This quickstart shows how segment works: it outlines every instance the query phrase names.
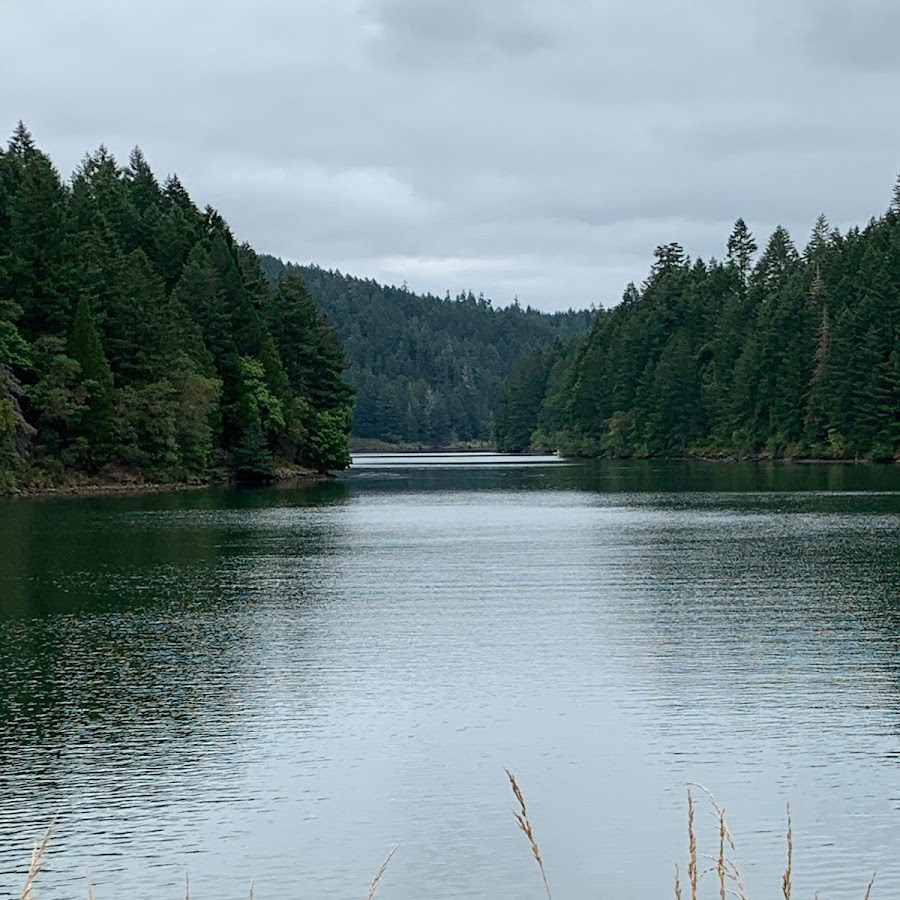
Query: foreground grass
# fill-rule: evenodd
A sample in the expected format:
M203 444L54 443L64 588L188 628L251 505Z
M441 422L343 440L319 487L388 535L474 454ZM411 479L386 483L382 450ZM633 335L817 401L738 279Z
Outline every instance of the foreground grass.
M715 877L719 900L726 900L729 896L743 900L747 900L747 893L739 867L731 856L736 850L735 843L727 823L724 812L711 793L700 785L692 785L703 793L714 811L718 827L718 851L715 857L702 857L711 863L701 871L699 864L695 825L696 804L690 786L687 795L688 817L688 854L687 881L690 891L691 900L698 900L700 880L704 876L710 875ZM529 819L523 794L513 774L507 770L507 775L519 807L514 813L518 826L528 840L533 855L539 868L548 900L553 898L541 854ZM780 887L784 900L791 900L793 872L793 835L790 808L788 804L786 834L787 860ZM684 887L680 868L676 864L674 872L674 900L683 900ZM870 900L875 878L874 873L864 893L864 900Z
M700 881L707 875L714 879L719 900L727 900L728 896L743 900L748 900L741 872L732 856L736 849L724 812L711 793L698 784L688 787L687 799L688 861L685 884L678 864L674 871L674 900L683 900L685 888L689 890L690 900L698 900ZM698 789L702 793L714 812L718 827L718 846L716 856L699 856L695 827L696 804L691 787ZM514 812L515 821L527 840L532 854L538 866L548 900L554 900L541 852L528 813L523 793L514 775L505 770L518 807ZM20 900L34 900L32 893L33 886L43 868L54 825L50 825L39 845L35 847ZM786 832L786 865L780 886L783 900L792 900L793 858L793 835L790 809L788 805ZM372 881L366 900L373 900L376 890L388 867L395 852L396 847L387 857ZM874 873L865 891L863 900L870 900L875 879ZM87 900L96 900L89 878L87 885ZM185 900L191 900L190 884L186 875L185 886ZM249 900L254 900L254 890L252 884L249 891ZM700 868L700 858L709 863L704 869Z

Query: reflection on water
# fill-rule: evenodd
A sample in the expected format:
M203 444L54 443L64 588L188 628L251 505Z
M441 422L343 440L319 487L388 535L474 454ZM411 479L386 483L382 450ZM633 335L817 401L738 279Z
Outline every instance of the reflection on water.
M606 893L627 899L666 894L674 863L684 858L684 784L695 780L714 788L729 812L751 893L777 892L783 859L783 803L790 798L795 819L797 895L860 896L875 869L881 897L900 892L896 834L900 824L898 666L900 643L900 473L887 467L636 464L573 465L530 460L525 465L356 465L338 481L305 490L213 491L141 497L18 501L0 507L0 896L17 897L32 845L54 814L60 819L40 897L84 897L84 872L90 871L98 897L180 897L187 868L193 897L245 897L253 879L257 898L360 897L388 849L401 845L381 888L396 898L518 896L540 890L527 848L515 830L502 765L519 775L558 896Z
M563 464L563 459L556 455L514 454L485 453L479 452L455 453L436 453L380 454L354 454L352 458L352 469L387 469L401 467L504 467L509 468L536 465Z

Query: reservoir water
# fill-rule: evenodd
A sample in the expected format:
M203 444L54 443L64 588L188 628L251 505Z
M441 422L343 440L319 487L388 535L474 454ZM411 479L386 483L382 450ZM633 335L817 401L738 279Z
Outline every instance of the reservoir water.
M19 897L32 848L53 818L57 823L33 900L86 898L88 872L98 900L184 897L186 871L194 899L255 898L361 900L386 854L398 847L377 892L385 900L542 897L541 877L515 822L506 766L520 781L556 899L609 896L622 900L671 896L674 865L686 866L686 784L701 783L725 806L750 897L779 896L787 801L794 817L794 896L859 899L877 870L873 899L900 897L900 470L896 467L629 463L567 464L557 458L363 456L337 481L301 489L210 490L123 497L41 498L0 502L0 897ZM716 853L715 821L704 805L697 813L701 852ZM706 875L700 894L718 895L714 876Z

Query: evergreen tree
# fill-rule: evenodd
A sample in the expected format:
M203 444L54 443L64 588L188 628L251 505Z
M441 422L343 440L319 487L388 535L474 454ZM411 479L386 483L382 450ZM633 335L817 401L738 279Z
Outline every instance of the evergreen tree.
M741 284L746 285L750 270L753 256L757 252L758 247L750 231L743 218L739 218L736 222L727 243L727 259L738 271Z
M233 449L233 469L238 480L246 482L262 482L271 481L275 475L274 460L266 440L259 412L248 406L243 412L242 431Z
M112 371L106 356L99 332L94 322L89 297L82 295L78 303L68 347L68 355L79 364L87 394L87 413L83 422L83 433L89 443L90 451L86 454L88 465L95 467L108 459L111 452L109 444L112 438L114 409L114 383Z
M521 452L531 446L533 434L539 426L544 398L546 394L548 377L553 358L550 352L536 351L519 361L506 382L495 419L495 441L498 449L502 451Z
M33 457L38 464L51 469L69 466L87 465L89 446L83 430L90 412L88 405L89 387L85 380L79 363L66 354L66 342L54 336L45 336L38 339L32 349L34 360L34 383L26 386L28 417L37 430Z
M65 244L67 225L67 192L49 158L35 147L32 137L23 124L19 123L3 161L6 172L3 179L6 231L0 250L4 255L0 263L0 307L12 308L20 313L19 326L26 340L33 340L42 332L65 334L71 321L69 270Z
M280 283L269 299L266 310L270 329L278 348L291 389L301 401L298 424L303 435L297 455L299 461L318 467L344 468L350 461L343 450L330 462L322 457L329 447L335 446L332 433L337 426L349 430L353 391L342 377L347 364L337 335L316 307L302 279L295 275L287 275ZM332 414L323 418L319 413Z
M753 271L752 282L757 291L757 296L769 294L774 291L799 258L791 237L785 228L778 226L770 237L765 250Z

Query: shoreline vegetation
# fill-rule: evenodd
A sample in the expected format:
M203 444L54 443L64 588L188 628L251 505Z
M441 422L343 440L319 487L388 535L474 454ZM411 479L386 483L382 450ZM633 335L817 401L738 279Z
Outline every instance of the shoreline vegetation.
M90 476L83 473L68 473L63 481L50 481L40 479L10 487L0 486L0 499L56 496L69 497L128 495L201 490L218 487L251 487L263 484L275 487L309 486L333 480L336 476L302 467L278 467L273 477L264 482L237 482L224 471L207 477L176 481L157 481L132 473ZM843 466L900 466L900 460L843 459L799 457L773 457L762 455L750 457L696 455L643 458L599 458L593 461L620 462L676 462L721 464L740 463L756 465L798 466L836 465ZM430 455L495 453L504 455L492 445L481 445L438 447L424 445L398 445L365 441L357 443L351 440L351 452L360 455ZM545 456L547 451L528 449L516 454L523 456ZM587 459L562 455L561 461L591 462Z
M772 455L764 452L751 455L743 455L725 452L715 453L696 452L679 455L633 456L586 456L559 452L561 459L577 462L601 461L614 462L695 462L718 463L789 464L803 465L816 464L859 465L863 466L900 464L900 459L874 459L867 457L845 457ZM520 450L500 450L496 444L474 442L441 446L425 444L394 444L381 441L355 440L351 435L350 448L352 454L437 454L487 453L500 455L545 456L558 450L550 445L536 447L532 445Z
M639 287L629 283L618 306L598 312L588 336L523 356L507 379L495 418L495 437L502 451L560 449L564 455L585 458L658 458L679 457L893 462L900 459L900 179L886 212L863 227L840 232L819 215L804 249L798 249L785 227L777 227L761 251L743 219L738 219L725 245L725 259L691 259L677 242L659 246L647 278Z
M68 473L63 480L56 481L38 480L0 489L0 499L54 496L70 497L128 495L201 490L217 487L265 486L284 487L312 485L333 480L333 475L298 466L277 467L273 476L265 481L240 482L229 477L227 472L216 473L204 478L194 477L186 480L170 481L155 480L130 472L90 476L83 473Z
M0 493L81 489L113 491L156 485L190 486L215 480L270 483L285 469L327 473L349 465L348 436L354 389L343 380L347 365L340 340L297 275L288 275L270 289L254 249L236 239L222 216L210 207L200 209L174 174L160 183L138 147L123 168L103 146L85 158L70 179L64 181L21 122L5 148L0 147Z
M722 900L730 896L742 900L748 900L748 892L736 858L737 848L723 809L709 790L701 785L690 783L687 787L687 844L688 862L685 870L674 863L673 890L675 900L684 900L685 894L692 900L699 900L701 883L714 881L713 892ZM515 776L507 768L506 773L516 804L513 814L516 825L526 839L531 855L537 864L547 900L554 900L550 880L529 814L523 792ZM697 802L694 798L694 790L704 796L714 816L716 841L715 853L700 853L696 824ZM41 841L34 848L20 900L33 900L33 887L45 865L55 824L54 820L46 830ZM786 809L786 861L779 888L783 900L791 900L794 874L794 847L791 811L789 803ZM399 847L390 851L371 882L366 900L373 900L375 893ZM871 900L876 875L872 874L861 900ZM86 877L86 895L89 900L97 900L89 873ZM185 873L185 900L191 900L189 873ZM254 900L254 886L249 887L249 900Z
M491 453L496 452L496 446L492 442L484 441L453 442L445 444L435 444L427 442L387 442L382 440L370 438L359 438L351 435L349 441L350 453L365 454L382 454L427 453L439 454L458 453Z

